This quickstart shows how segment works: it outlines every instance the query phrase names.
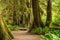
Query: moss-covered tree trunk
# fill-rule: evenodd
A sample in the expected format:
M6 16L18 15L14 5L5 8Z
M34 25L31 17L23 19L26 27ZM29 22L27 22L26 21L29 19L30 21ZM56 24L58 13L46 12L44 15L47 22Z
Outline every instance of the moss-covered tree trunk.
M26 3L28 10L28 28L29 28L32 26L33 22L33 16L32 9L31 0L27 0L29 1L26 1ZM28 29L28 30L29 30L30 29Z
M7 26L4 21L0 10L0 40L10 40L14 38L12 34L8 28L7 27Z

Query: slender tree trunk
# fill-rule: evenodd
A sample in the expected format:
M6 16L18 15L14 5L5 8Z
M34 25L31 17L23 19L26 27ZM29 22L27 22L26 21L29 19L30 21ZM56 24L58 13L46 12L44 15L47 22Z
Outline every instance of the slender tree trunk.
M21 4L20 8L21 6L20 10L22 15L21 17L22 21L21 19L22 25L23 26L25 26L25 13L24 13L26 10L26 0L20 0L20 6ZM22 20L22 18L23 18L23 19Z
M52 20L52 10L51 12L52 8L52 2L51 4L52 0L48 0L47 3L47 14L46 25L46 26L50 27L49 26Z
M14 0L13 11L13 24L16 25L18 24L17 15L16 10L17 0Z

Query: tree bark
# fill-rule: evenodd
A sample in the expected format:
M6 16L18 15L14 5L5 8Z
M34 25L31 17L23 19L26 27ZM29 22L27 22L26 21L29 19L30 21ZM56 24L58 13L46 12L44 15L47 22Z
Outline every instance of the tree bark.
M51 12L52 8L52 2L51 4L52 0L48 0L47 3L47 16L46 21L46 25L48 28L52 20L52 10Z
M42 27L44 27L44 25L41 19L40 8L39 4L39 0L32 0L32 7L34 19L32 27L30 27L30 31L35 28Z

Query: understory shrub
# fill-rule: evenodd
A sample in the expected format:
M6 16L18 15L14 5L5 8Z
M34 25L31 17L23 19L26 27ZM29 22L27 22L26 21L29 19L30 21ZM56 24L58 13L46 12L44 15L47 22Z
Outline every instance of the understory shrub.
M13 31L14 30L18 30L19 28L19 26L17 25L7 25L8 28Z
M48 32L49 30L49 28L47 27L43 27L45 28L38 27L40 28L36 28L32 29L31 33L34 34L44 34Z
M31 33L34 34L40 34L41 31L43 31L39 28L36 28L32 29Z

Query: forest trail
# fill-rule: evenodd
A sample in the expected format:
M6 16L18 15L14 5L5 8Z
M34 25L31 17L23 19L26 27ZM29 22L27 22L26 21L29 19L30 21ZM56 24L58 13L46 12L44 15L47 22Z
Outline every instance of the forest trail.
M32 35L27 33L27 31L14 31L12 32L15 38L14 40L41 40L39 35Z

